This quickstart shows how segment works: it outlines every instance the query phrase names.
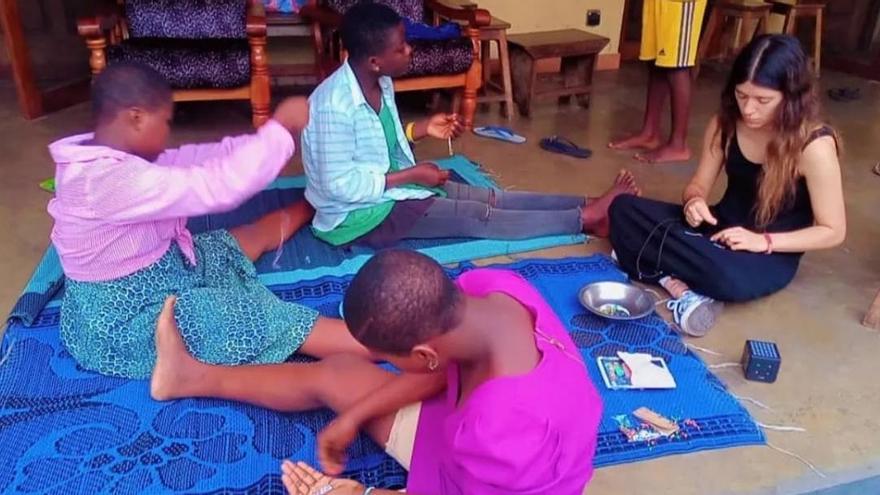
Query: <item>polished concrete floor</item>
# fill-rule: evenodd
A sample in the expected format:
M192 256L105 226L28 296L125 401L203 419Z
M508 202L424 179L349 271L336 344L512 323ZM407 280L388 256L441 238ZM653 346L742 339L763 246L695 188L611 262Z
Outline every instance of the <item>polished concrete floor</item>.
M836 485L841 486L880 473L880 381L876 376L880 332L863 328L858 323L880 286L880 179L870 173L870 166L880 159L880 86L830 72L823 77L823 86L852 85L862 87L863 100L846 104L826 102L830 121L841 131L847 146L843 160L850 235L842 248L807 255L792 286L777 295L749 304L728 306L712 334L694 343L722 354L705 358L711 363L738 361L745 338L777 341L784 359L779 380L773 385L746 382L737 368L719 369L717 374L736 394L761 401L773 410L749 406L757 420L768 424L801 426L807 431L798 433L767 432L770 444L800 455L828 477L819 477L798 460L767 447L746 447L679 456L598 470L591 486L591 493L624 494L803 493ZM639 66L627 66L621 71L598 74L592 108L558 107L551 101L538 107L533 118L514 121L513 126L530 140L521 147L469 136L456 143L455 150L482 164L508 188L593 195L602 192L621 166L634 170L647 196L676 201L696 163L655 166L635 163L628 154L605 149L608 139L639 127L645 78ZM45 145L59 137L89 129L88 105L81 105L33 122L22 121L10 85L0 86L0 230L7 240L0 247L0 313L7 313L47 245L51 221L44 209L49 196L36 186L54 172ZM175 142L206 140L248 130L249 120L246 106L217 103L182 106L176 118ZM707 71L696 91L691 134L691 144L698 147L703 127L717 106L720 76ZM543 152L536 144L541 137L558 133L595 150L592 160L582 161ZM606 241L598 240L582 246L544 251L529 256L557 257L609 250ZM422 159L444 155L445 143L425 143L416 150ZM479 115L479 123L503 122L495 108Z

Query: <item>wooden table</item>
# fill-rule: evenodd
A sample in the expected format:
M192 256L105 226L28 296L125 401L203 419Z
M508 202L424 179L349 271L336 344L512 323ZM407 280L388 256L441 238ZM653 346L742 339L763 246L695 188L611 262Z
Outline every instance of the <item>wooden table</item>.
M512 35L507 39L510 45L514 98L522 115L527 116L531 115L531 106L534 99L549 96L560 97L560 101L567 102L571 96L577 96L579 104L584 107L588 107L592 86L593 73L597 55L609 43L609 39L592 33L575 29L559 30ZM538 62L547 59L561 59L561 74L538 74Z

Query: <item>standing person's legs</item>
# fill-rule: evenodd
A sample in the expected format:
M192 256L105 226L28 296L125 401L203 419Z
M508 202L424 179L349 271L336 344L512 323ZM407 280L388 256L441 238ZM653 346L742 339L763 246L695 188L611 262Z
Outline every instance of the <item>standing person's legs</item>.
M643 6L641 43L639 59L649 63L649 77L646 96L646 104L642 127L638 134L610 142L608 146L613 149L623 150L638 149L653 149L661 145L663 141L660 135L661 118L666 99L670 91L669 82L663 73L655 65L657 59L663 48L660 36L664 27L660 24L662 14L663 0L644 0Z
M670 92L669 82L662 70L656 67L652 64L649 68L649 80L646 99L646 106L641 130L635 135L610 142L608 147L616 150L655 149L663 143L661 135L661 119L666 100Z
M691 157L691 151L687 142L688 125L691 105L692 84L691 69L663 69L655 68L655 70L664 72L671 89L672 115L672 128L669 140L663 145L652 150L636 154L636 159L651 163L660 163L682 161L688 161Z
M691 152L687 144L688 123L691 105L692 83L691 68L695 65L702 22L706 6L706 0L660 0L659 48L656 60L656 66L666 80L671 93L672 110L671 115L672 128L669 141L653 150L636 155L637 159L653 163L685 161L691 158Z
M431 206L407 233L406 237L419 239L454 237L464 237L507 240L521 239L552 235L576 234L584 232L606 237L608 233L607 210L614 198L621 194L639 194L632 173L621 171L611 188L601 197L584 201L580 198L563 196L543 196L532 193L515 193L509 198L497 196L487 190L482 191L465 188L453 190L453 196L446 198L436 198ZM501 208L497 203L499 197L502 202L507 201L507 206L558 207L566 209L532 209L528 210ZM480 200L454 199L472 194Z

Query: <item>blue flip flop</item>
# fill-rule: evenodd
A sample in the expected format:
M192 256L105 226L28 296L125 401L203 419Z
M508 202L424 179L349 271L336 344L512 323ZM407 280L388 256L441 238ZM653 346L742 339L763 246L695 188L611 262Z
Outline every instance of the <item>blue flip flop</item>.
M566 138L558 136L551 136L540 141L540 147L545 150L552 152L563 154L578 158L585 159L589 158L592 154L591 150L584 148L578 146Z
M509 128L498 126L481 126L473 129L473 133L483 137L495 139L516 144L521 144L526 142L526 138L517 134Z

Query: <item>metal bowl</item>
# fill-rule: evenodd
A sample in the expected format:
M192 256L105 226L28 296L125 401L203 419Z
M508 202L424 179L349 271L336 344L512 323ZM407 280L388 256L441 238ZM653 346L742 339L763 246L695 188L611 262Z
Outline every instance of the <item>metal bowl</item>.
M589 284L580 290L578 298L581 304L587 309L597 315L606 318L616 320L634 320L646 317L654 311L655 301L649 292L634 285L623 283L606 281Z

